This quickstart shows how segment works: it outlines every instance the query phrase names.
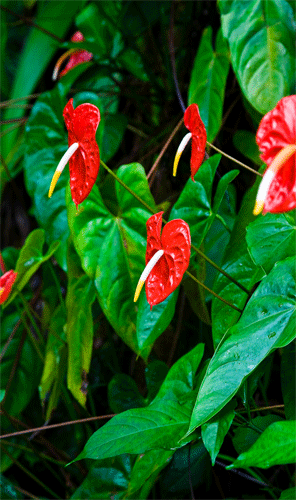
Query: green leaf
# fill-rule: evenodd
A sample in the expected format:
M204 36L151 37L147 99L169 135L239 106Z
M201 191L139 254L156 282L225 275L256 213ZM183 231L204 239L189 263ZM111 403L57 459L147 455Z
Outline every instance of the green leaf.
M146 361L155 341L169 325L173 317L179 292L179 286L175 291L168 296L164 301L151 309L149 304L146 298L146 294L143 292L140 297L137 318L136 328L137 340L140 352L142 356Z
M38 28L32 27L23 49L20 55L20 61L16 73L10 98L12 99L31 94L35 88L40 78L47 67L51 59L59 47L59 41L45 33ZM57 2L38 2L38 8L37 15L35 19L36 24L60 38L64 37L73 21L74 16L81 8L85 0L80 0L73 2L69 2L65 0ZM2 138L2 155L6 158L8 154L12 149L18 134L18 130L14 130ZM7 110L5 114L5 119L14 119L23 117L25 113L25 108L13 108ZM24 100L24 104L28 101Z
M115 375L111 380L108 385L108 403L113 413L120 413L126 410L134 408L141 407L145 406L145 400L139 391L136 382L129 376L125 374L121 373Z
M26 337L22 323L17 330L9 344L2 361L0 367L1 394L5 391L6 387L9 391L6 399L4 405L6 412L13 416L19 415L29 403L37 387L40 380L42 367L39 357L30 340ZM4 314L1 309L1 353L5 344L20 318L19 313L15 312L12 305L6 309ZM18 352L20 351L17 369L10 385L8 383L14 364Z
M15 270L18 274L14 283L14 286L10 295L4 306L5 307L10 303L25 286L29 280L42 264L48 260L55 252L59 246L59 242L53 242L45 255L43 255L44 238L44 230L40 229L36 229L29 234L20 252L17 262Z
M296 497L296 487L292 487L294 488L290 488L283 491L281 493L279 500L294 500Z
M164 472L160 480L162 490L164 494L163 498L188 498L190 487L188 479L188 474L189 462L190 464L190 474L192 485L196 489L209 480L211 467L208 453L207 452L201 439L199 438L197 442L183 447L176 451L171 462Z
M260 158L259 153L259 149L255 139L255 135L251 132L246 130L240 130L235 133L233 137L233 143L237 150L241 153L247 158L256 164L256 165L261 166L263 162Z
M237 453L241 453L247 451L256 441L263 431L273 423L278 421L282 421L282 418L276 415L271 414L262 417L260 416L256 417L250 422L250 426L242 426L237 427L234 431L234 436L232 440L235 449Z
M157 477L163 468L167 466L174 452L171 450L167 451L165 450L157 449L155 450L151 450L138 456L133 467L128 487L127 498L129 498L136 493L148 483L148 492L146 485L145 491L146 495L144 496L138 494L136 498L147 498L149 492Z
M67 141L62 114L66 102L63 87L59 86L52 91L44 93L35 104L26 125L25 140L27 147L24 164L26 188L33 202L32 212L40 226L45 229L47 243L58 240L62 243L56 255L58 261L62 268L66 270L66 242L69 235L65 203L65 187L69 181L68 171L64 171L58 182L51 199L48 198L48 191L52 177L61 158L67 149Z
M259 364L267 356L276 348L283 347L293 340L295 336L295 261L292 257L276 264L270 274L264 278L250 299L238 323L229 330L226 339L222 341L211 360L197 396L195 407L192 415L188 434L200 425L206 422L220 411L236 393L244 380Z
M49 332L47 340L43 372L39 389L41 400L43 401L50 390L54 382L60 362L62 349L66 344L65 335L63 329L66 322L66 317L65 310L60 306L58 306L52 315L49 327Z
M105 163L114 156L121 144L123 137L128 121L126 116L118 113L116 114L110 114L106 115L102 145L100 152L102 158Z
M254 261L258 266L262 266L266 273L270 271L275 263L295 254L295 245L296 227L294 222L284 214L276 214L268 213L264 216L260 216L247 227L247 233L246 238L249 250Z
M187 182L178 199L171 211L170 216L170 220L178 218L185 220L190 227L191 239L193 245L199 247L215 216L211 209L212 187L215 173L221 158L221 155L214 155L204 162L201 166L194 178L195 182L190 178Z
M86 200L81 204L82 212L76 217L75 205L71 202L69 192L67 197L68 215L69 224L75 247L81 259L83 268L90 278L94 278L100 304L105 315L117 333L136 353L140 354L136 336L136 316L137 306L133 301L134 294L138 280L145 265L146 233L146 222L151 214L147 209L122 186L117 181L115 188L118 205L118 211L116 215L111 213L105 205L96 185ZM145 171L141 165L134 163L129 165L121 166L117 172L118 177L150 206L155 209L154 202L148 186Z
M91 468L87 476L71 497L71 499L84 499L104 500L108 498L120 499L125 497L129 483L133 462L133 458L128 455L122 455L115 458L97 461Z
M227 467L227 469L238 468L247 468L252 466L266 469L275 465L290 464L294 463L296 460L296 445L295 441L296 429L296 421L285 421L281 422L276 422L270 425L260 436L247 452L242 453L235 461L235 462Z
M219 4L223 34L229 43L232 63L234 71L244 94L255 109L264 114L274 107L281 98L294 92L295 78L295 50L294 46L295 32L295 23L292 9L286 0L271 0L267 2L263 0L251 0L243 5L243 9L240 0L220 0Z
M183 434L187 427L192 409L192 401L194 376L203 355L203 345L199 344L191 351L178 360L170 370L158 394L154 400L148 407L129 410L118 415L93 434L76 460L84 458L101 459L110 457L125 453L139 454L154 449L171 449L177 446L178 441Z
M221 29L217 32L215 52L212 47L212 29L209 25L203 32L191 75L188 94L188 104L197 103L199 107L200 114L206 128L208 141L213 142L218 132L221 125L224 100L224 95L229 66L228 47L226 41L222 35Z
M91 308L96 296L93 281L84 275L78 279L72 279L68 287L66 299L67 315L67 322L66 329L68 348L68 357L67 386L79 403L84 407L86 403L87 388L87 375L89 370L92 352L93 336L93 321Z
M285 415L288 420L296 420L296 368L295 364L296 350L295 341L283 348L282 352L281 365L281 385L283 398L285 406Z
M218 454L223 443L225 437L231 425L235 415L234 409L236 405L236 401L231 401L221 411L210 420L202 425L201 430L202 438L203 442L211 457L212 465L214 466L216 458Z

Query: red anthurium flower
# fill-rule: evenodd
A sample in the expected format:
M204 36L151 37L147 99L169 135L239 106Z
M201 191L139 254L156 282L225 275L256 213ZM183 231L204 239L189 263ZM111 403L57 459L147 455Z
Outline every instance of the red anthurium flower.
M278 102L274 109L267 113L261 120L256 136L256 141L262 153L261 158L268 166L264 174L258 190L255 206L253 213L257 216L263 209L263 212L282 213L296 208L296 95L292 95L283 98Z
M12 270L10 270L0 277L0 304L1 304L6 301L10 293L18 273Z
M96 180L99 170L100 160L99 149L95 137L96 132L100 119L100 113L98 108L92 104L86 103L79 105L74 111L73 104L73 99L70 99L64 109L63 115L68 132L68 140L69 148L61 159L55 172L51 183L48 195L50 198L60 175L69 160L71 195L76 207L88 196Z
M59 78L63 76L70 70L79 64L86 62L92 59L93 54L83 49L70 49L60 57L55 66L54 71L52 77L53 80L56 80L59 74ZM74 42L80 42L84 41L84 36L79 30L72 36L71 41ZM59 71L62 64L69 56L69 61L63 70L59 73Z
M173 169L173 176L176 176L177 169L178 165L181 155L190 139L192 139L192 148L190 164L191 172L191 177L194 182L194 176L198 170L202 163L204 156L207 137L205 127L202 121L200 116L199 111L197 104L191 104L186 110L184 114L184 123L186 127L190 132L184 137L179 146L175 157Z
M177 287L180 283L185 272L189 265L191 240L190 232L188 224L183 219L176 219L169 222L165 225L161 236L162 216L163 212L159 212L149 218L146 224L147 232L146 267L139 280L135 294L134 301L138 299L140 292L145 281L146 281L146 292L147 300L151 307L165 300Z

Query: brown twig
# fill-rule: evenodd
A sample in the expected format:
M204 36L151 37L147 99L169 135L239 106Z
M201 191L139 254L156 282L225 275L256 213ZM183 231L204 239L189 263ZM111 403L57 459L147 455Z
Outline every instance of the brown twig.
M52 33L47 30L30 19L24 16L13 11L5 6L1 5L1 9L17 17L22 20L25 24L28 24L33 26L55 40L63 44L63 40L56 35Z

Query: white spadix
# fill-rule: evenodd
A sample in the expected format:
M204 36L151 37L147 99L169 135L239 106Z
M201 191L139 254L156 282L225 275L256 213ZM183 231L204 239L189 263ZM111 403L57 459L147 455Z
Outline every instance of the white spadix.
M136 302L137 301L140 294L142 288L145 282L153 268L159 260L163 255L165 251L161 249L156 252L147 264L144 270L141 275L137 285L134 297L134 302Z
M190 132L186 134L182 140L177 150L174 161L173 170L173 176L176 176L178 164L183 151L184 151L185 148L192 136L192 135Z
M277 173L285 163L296 151L296 145L290 144L282 149L275 157L271 164L267 169L264 174L258 190L254 209L252 214L257 215L263 210L265 201L267 197L270 186L273 180Z
M71 48L73 49L70 49L61 56L58 60L54 68L52 79L54 81L57 79L60 68L63 62L74 52L75 52L75 49Z
M57 182L62 172L72 155L75 153L79 146L79 143L76 142L71 145L65 153L61 159L53 176L50 186L48 195L49 199L51 197Z

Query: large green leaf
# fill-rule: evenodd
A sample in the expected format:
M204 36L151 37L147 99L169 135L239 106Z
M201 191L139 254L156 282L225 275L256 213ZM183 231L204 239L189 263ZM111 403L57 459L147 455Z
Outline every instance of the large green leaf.
M295 333L295 258L289 258L276 264L270 274L264 278L255 292L250 299L238 323L229 330L227 337L219 346L211 360L200 388L192 416L188 433L207 421L219 412L236 393L244 380L270 352L279 347L283 347L293 340Z
M49 243L56 240L63 242L55 256L62 268L66 269L66 247L65 243L69 234L65 203L65 187L69 180L69 173L65 170L58 183L51 199L48 198L48 191L53 174L60 160L67 148L67 141L62 114L66 102L63 87L58 85L54 90L43 94L35 104L32 110L26 126L25 139L27 146L24 165L26 188L33 202L33 213L41 227L46 230L46 240Z
M193 245L199 247L216 216L224 194L230 182L238 175L239 171L235 170L227 173L219 182L215 195L213 203L212 202L212 190L215 173L222 155L214 155L204 162L194 177L195 182L190 178L187 182L178 199L171 211L170 216L170 220L180 218L186 221L190 227L191 239Z
M75 247L81 259L82 265L89 277L94 278L101 306L106 316L115 330L134 351L139 353L136 336L136 316L137 306L132 302L137 283L145 264L146 230L146 222L151 213L120 184L116 182L115 189L118 206L118 211L115 215L107 209L96 185L89 196L81 205L82 211L78 216L68 193L67 200L69 226L72 234ZM117 172L118 177L143 199L150 206L155 210L154 202L149 189L144 169L141 165L136 163L120 167Z
M133 462L133 458L128 455L121 455L121 456L111 459L97 461L91 468L87 476L82 483L71 497L71 499L85 499L104 500L108 498L114 498L119 499L124 498L128 487ZM116 491L116 497L114 494Z
M223 443L225 437L231 425L235 415L234 409L236 405L236 401L231 401L221 411L210 420L202 425L201 429L203 442L211 457L212 465L214 465L217 456Z
M195 348L177 361L170 370L158 394L154 400L148 407L129 410L118 415L93 434L76 460L84 458L101 459L110 457L125 453L139 454L154 449L164 448L171 449L178 446L178 441L184 433L188 424L192 407L194 376L203 355L203 344L198 344Z
M234 431L234 435L232 439L233 445L238 454L246 451L253 445L264 430L273 423L282 420L282 418L276 415L270 414L262 417L260 416L253 418L249 425L237 427Z
M45 33L36 27L32 27L21 55L10 97L12 99L31 94L49 63L52 57L59 47L59 41ZM80 0L73 2L69 2L65 0L55 2L38 2L38 9L35 21L36 24L60 38L64 37L73 21L74 16L81 8L86 1ZM14 130L2 138L2 154L5 158L12 149L16 141L18 130ZM25 112L25 108L9 108L5 114L5 119L12 119L21 118ZM23 104L27 103L24 99Z
M234 71L244 94L255 109L264 114L274 107L281 98L294 92L295 80L295 23L292 8L286 0L251 0L243 3L239 0L220 0L219 4L223 34L227 39L229 43L232 63Z
M281 385L283 398L285 406L285 415L288 420L296 420L296 368L295 364L296 354L296 346L294 341L283 349L282 353L281 364Z
M179 292L179 286L175 291L168 296L164 301L151 309L146 297L146 294L142 293L139 302L139 306L137 316L136 331L138 345L142 356L143 356L146 361L155 340L160 336L170 323L174 314L176 304Z
M224 95L229 66L228 48L226 40L223 37L220 28L217 34L215 52L212 47L212 27L207 27L203 32L191 75L188 94L188 104L197 103L199 107L200 114L206 128L208 141L212 142L217 134L221 125L224 100Z
M26 285L32 276L44 262L46 262L55 252L59 246L59 242L53 242L45 255L43 255L43 249L45 237L43 229L36 229L29 234L21 250L17 261L15 270L18 274L14 283L14 287L8 299L4 305L5 308Z
M127 498L129 498L141 489L141 491L137 494L136 498L147 498L149 492L157 477L163 468L167 466L174 452L173 450L167 450L157 449L155 450L150 450L144 454L140 454L137 458L132 471L128 487ZM145 489L145 496L143 495L144 491Z
M281 422L274 422L263 432L249 450L243 453L236 459L234 463L227 467L228 469L235 468L247 468L252 466L266 469L275 465L288 464L292 464L296 462L296 444L295 440L296 432L296 421L283 421Z
M262 266L266 272L270 271L275 263L278 261L295 254L295 243L296 229L295 222L291 215L267 213L265 216L260 216L247 227L247 233L246 238L249 250L253 259L258 266Z
M85 275L77 279L72 279L67 291L66 303L67 311L67 324L66 328L68 349L68 358L67 385L69 389L80 404L85 408L87 391L86 389L87 383L87 377L89 370L91 360L93 339L93 321L91 308L96 296L93 281Z
M41 375L41 361L34 348L30 339L26 338L26 334L22 324L16 332L9 344L1 363L0 379L1 383L1 401L3 398L7 387L8 392L4 405L5 410L11 415L19 415L29 402L37 388ZM19 313L15 312L12 305L2 312L1 323L1 351L20 318ZM15 360L19 354L18 365L11 384L8 384Z

